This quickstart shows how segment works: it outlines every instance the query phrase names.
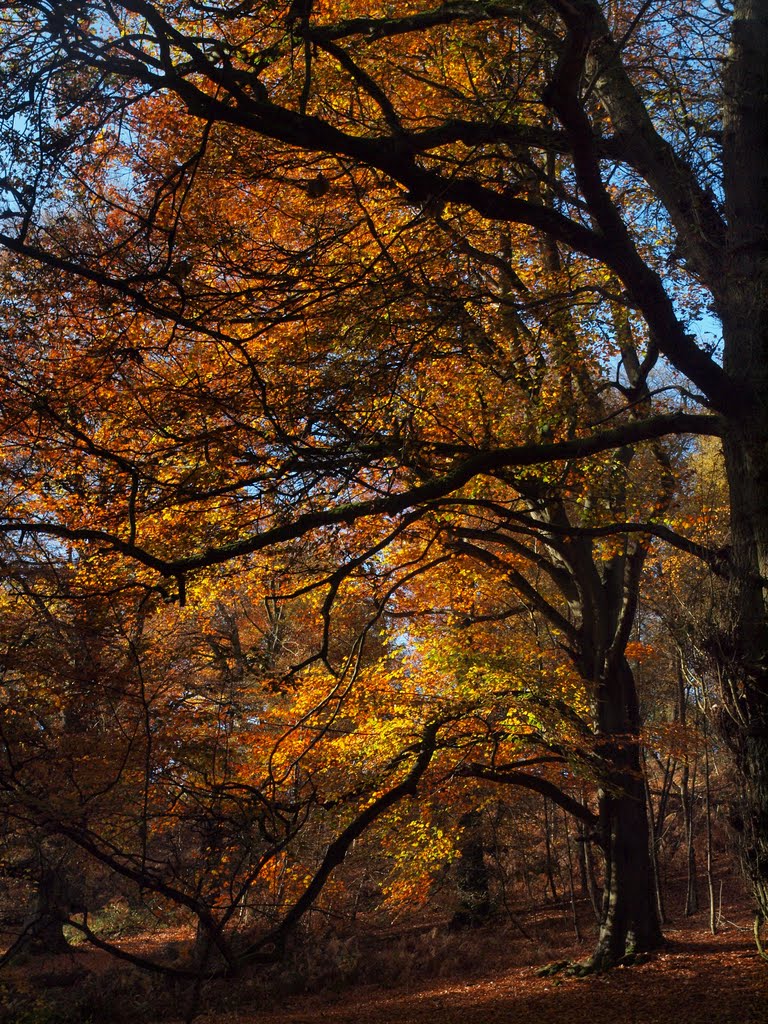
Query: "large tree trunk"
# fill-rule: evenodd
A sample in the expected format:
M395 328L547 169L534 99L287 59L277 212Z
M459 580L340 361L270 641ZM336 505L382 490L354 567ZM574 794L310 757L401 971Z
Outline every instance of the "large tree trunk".
M599 937L590 964L599 968L613 966L625 958L658 948L663 941L654 888L654 880L649 848L649 833L644 788L635 749L617 752L625 762L625 769L613 772L610 789L602 788L599 793L601 829L605 855L605 875Z
M59 866L43 864L39 873L33 900L19 936L0 959L0 966L13 962L22 955L53 956L70 951L63 930L63 924L70 906L67 898L68 886Z
M724 712L718 724L734 756L739 779L740 801L732 817L739 832L743 866L752 887L758 910L764 919L768 919L768 589L763 581L768 579L768 409L760 407L751 421L731 424L724 444L731 497L732 547L736 576L732 599L725 602L724 619L718 625L714 654L722 683ZM768 366L768 342L766 338L766 362Z
M658 948L663 941L655 894L655 884L650 852L650 834L640 753L639 712L634 677L626 661L621 662L600 687L598 702L599 752L605 769L599 792L600 839L605 858L605 876L599 938L589 965L600 969L612 966L626 958Z
M725 301L719 303L724 329L724 367L743 389L742 411L728 420L724 447L731 502L731 540L736 579L731 621L721 629L720 649L716 654L724 684L724 733L734 754L741 785L741 806L734 816L741 828L743 861L761 915L768 919L768 260L768 23L768 0L735 0L732 41L726 77L723 131L725 205L728 229Z
M739 833L742 862L762 918L768 919L768 589L764 581L768 579L768 409L762 402L749 419L731 422L723 444L730 490L732 556L736 574L732 594L724 603L720 622L716 623L713 651L722 685L723 709L719 724L724 738L733 754L739 779L739 803L731 817ZM768 339L749 338L758 330L767 333L766 313L762 324L747 325L730 322L727 334L731 341L731 358L736 358L733 350L742 351L746 362L748 350L765 345L764 358L768 369Z
M68 899L68 884L56 868L45 869L39 882L31 914L25 930L27 940L24 947L26 951L42 955L54 955L68 951L69 947L63 932L63 924L70 906Z

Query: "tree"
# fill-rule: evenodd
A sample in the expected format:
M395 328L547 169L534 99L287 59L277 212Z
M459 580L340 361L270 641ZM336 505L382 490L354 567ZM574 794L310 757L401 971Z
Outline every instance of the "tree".
M731 551L709 551L666 528L654 510L624 527L667 538L733 579L735 595L725 671L733 726L727 729L742 779L745 859L761 913L768 917L768 688L764 669L768 612L764 581L768 539L765 405L765 122L768 14L765 2L678 3L659 12L596 2L416 5L404 15L327 3L275 11L273 5L169 8L140 0L116 6L45 1L4 5L4 245L9 253L7 327L32 368L24 375L10 367L6 532L92 542L137 561L145 585L158 574L183 583L196 570L324 531L343 547L351 523L366 527L348 561L369 557L435 503L477 481L687 432L722 434L730 489ZM583 353L604 337L623 360L623 374L611 385L611 354L596 360L618 399L605 420L596 419L578 382L566 360L559 390L541 389L526 421L505 437L466 437L455 411L475 401L479 416L503 417L522 355L543 329L564 333L557 314L565 305L577 311L572 345ZM86 506L82 486L49 460L54 450L76 452L84 471L109 465L120 484L103 511ZM214 181L228 204L236 193L265 212L255 218L217 204L218 225L194 220ZM694 332L706 307L722 322L723 362ZM483 351L495 353L496 390L471 390ZM507 313L503 332L485 328L487 303ZM30 343L40 332L66 341L60 355ZM553 280L529 243L548 239ZM639 344L625 347L620 323L630 322ZM120 434L121 421L139 434L133 447ZM51 496L41 508L29 495L44 486ZM547 350L542 356L551 375L560 357Z
M278 641L273 610L255 608L246 593L183 610L124 593L77 592L78 568L66 567L37 580L7 584L4 593L0 775L8 870L31 878L36 886L31 911L3 964L23 949L48 953L67 949L61 928L66 922L99 947L149 969L192 980L236 971L249 963L270 963L282 957L285 941L322 894L331 875L363 833L413 794L435 755L449 738L456 713L444 707L382 701L363 688L358 702L347 699L356 668L334 674L312 661L299 686L276 689L281 644L289 639L283 623ZM194 922L198 932L193 954L181 963L129 952L97 933L86 916L106 895L154 901L154 913Z

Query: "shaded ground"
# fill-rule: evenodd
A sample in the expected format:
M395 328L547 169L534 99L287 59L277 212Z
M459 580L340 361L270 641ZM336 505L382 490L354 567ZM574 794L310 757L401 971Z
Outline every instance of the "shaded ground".
M387 987L371 985L353 987L344 991L289 998L267 1011L245 1011L204 1015L199 1019L208 1024L353 1024L363 1021L372 1024L519 1024L562 1022L608 1024L768 1024L768 965L761 960L753 947L749 913L742 909L734 922L724 925L716 937L703 924L703 914L666 929L670 947L654 955L648 963L582 979L561 977L539 978L530 961L546 962L546 955L580 957L589 953L589 943L558 947L516 942L514 967L505 967L499 944L489 940L488 966L469 981L458 978L412 981ZM518 962L525 954L529 958L525 967Z
M200 1024L484 1024L712 1024L768 1024L768 967L753 950L748 906L731 907L719 935L710 935L703 916L675 921L665 929L671 944L647 963L581 979L537 976L536 967L555 959L581 959L589 953L591 938L580 944L568 943L566 919L550 909L522 918L530 939L524 939L515 926L498 924L475 932L451 935L440 923L360 934L351 942L332 937L308 943L276 982L259 976L204 987ZM172 989L167 981L131 971L102 953L80 947L67 955L23 964L0 973L0 1024L134 1024L180 1024L189 992ZM184 934L169 932L159 936L135 936L120 943L126 949L146 953L161 946L184 945ZM294 994L309 986L315 994ZM371 984L370 978L385 979L385 983Z
M730 930L716 937L701 928L668 929L671 947L645 964L583 979L537 977L531 966L500 970L467 983L453 980L387 990L373 986L350 990L339 997L308 997L287 1001L282 1008L260 1013L245 1012L204 1016L200 1020L225 1024L358 1024L361 1020L375 1024L498 1024L569 1022L596 1024L677 1024L766 1024L768 1020L768 966L757 957L745 932Z

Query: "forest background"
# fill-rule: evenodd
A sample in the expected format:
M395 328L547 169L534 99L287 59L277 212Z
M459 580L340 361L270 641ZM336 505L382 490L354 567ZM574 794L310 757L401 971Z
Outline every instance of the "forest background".
M454 928L472 926L524 898L584 896L594 907L598 937L581 973L634 962L663 946L663 876L684 871L688 911L697 903L697 863L706 863L713 928L717 918L711 863L731 839L755 904L755 940L768 913L768 488L766 391L768 2L599 3L595 0L421 3L88 3L47 1L0 4L0 161L2 273L2 705L0 783L9 934L7 959L65 949L74 936L189 987L192 1020L203 983L280 963L320 923L447 903ZM93 914L111 904L192 930L184 951L129 952Z

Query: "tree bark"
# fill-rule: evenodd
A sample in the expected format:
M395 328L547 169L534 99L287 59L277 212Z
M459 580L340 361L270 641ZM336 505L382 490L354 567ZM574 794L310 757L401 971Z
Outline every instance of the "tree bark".
M68 885L60 872L54 867L44 866L37 881L33 902L20 934L16 940L3 956L0 964L13 962L16 957L27 954L35 956L53 956L68 952L70 948L64 935L63 924L71 905L67 898Z
M624 659L601 688L598 707L599 729L602 741L599 748L606 771L598 792L601 846L605 857L605 877L600 927L597 946L590 960L591 966L601 969L615 965L626 958L658 948L663 941L656 900L653 870L650 854L650 834L645 795L645 785L640 758L639 711L633 673Z
M724 683L723 701L727 712L720 723L734 755L741 782L740 806L732 816L741 834L742 859L761 916L768 919L768 260L768 176L765 169L768 162L768 0L737 0L734 7L731 49L726 71L723 140L725 205L727 221L727 300L720 309L724 336L724 367L746 395L741 415L730 417L723 443L730 494L732 556L736 574L731 621L721 624L716 656Z
M591 963L598 968L613 966L627 956L656 949L663 941L656 903L648 844L649 836L643 785L630 761L637 759L629 755L625 770L615 772L612 781L613 793L605 789L599 790L601 826L605 847L605 879L599 937Z
M563 809L563 821L565 837L565 843L568 871L568 878L570 899L574 931L577 941L581 941L581 934L578 917L578 911L575 893L574 873L574 869L570 835L569 832L568 819L565 811Z

